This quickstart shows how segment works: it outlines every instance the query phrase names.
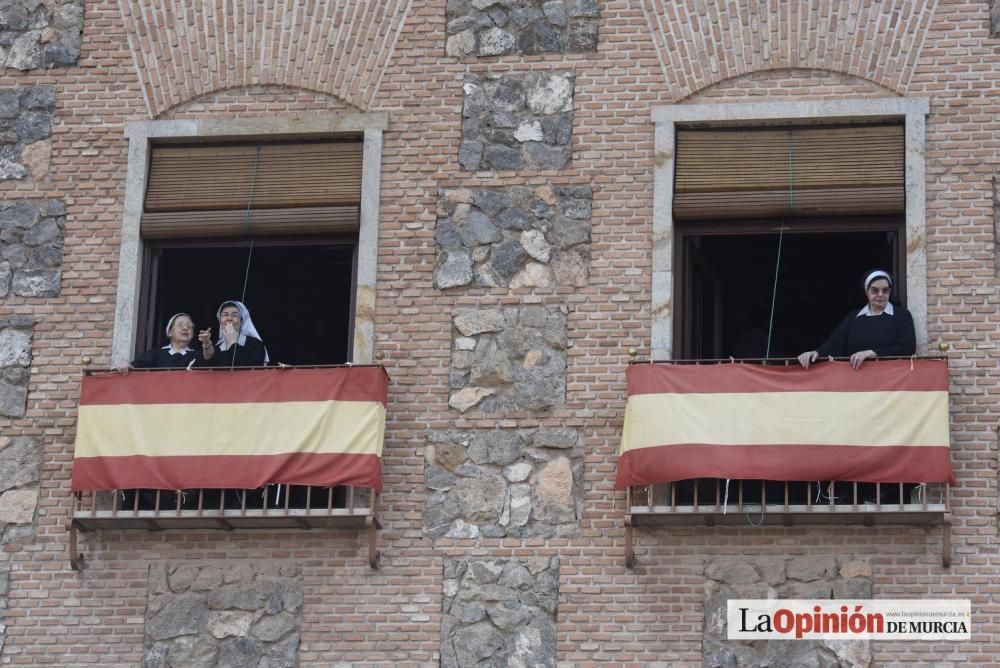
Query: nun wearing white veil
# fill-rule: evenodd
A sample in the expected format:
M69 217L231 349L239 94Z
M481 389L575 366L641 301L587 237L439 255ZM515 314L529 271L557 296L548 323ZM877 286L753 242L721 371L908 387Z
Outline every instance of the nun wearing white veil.
M217 312L220 330L219 338L216 344L217 353L213 356L209 364L218 367L247 366L265 366L269 360L268 354L259 334L252 321L247 307L241 301L229 300L222 303Z

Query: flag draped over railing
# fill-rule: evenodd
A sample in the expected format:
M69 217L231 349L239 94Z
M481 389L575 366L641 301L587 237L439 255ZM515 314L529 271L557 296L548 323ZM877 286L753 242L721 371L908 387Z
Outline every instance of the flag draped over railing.
M341 367L337 368L134 372L127 375L112 373L84 377L82 383L71 490L232 488L248 489L271 483L326 486L351 485L381 490L381 462L388 388L388 375L380 367Z
M945 360L914 359L867 362L860 370L852 370L848 362L824 362L809 368L734 363L708 364L634 364L627 370L628 396L616 482L616 488L698 478L891 482L954 482L949 449L948 367Z

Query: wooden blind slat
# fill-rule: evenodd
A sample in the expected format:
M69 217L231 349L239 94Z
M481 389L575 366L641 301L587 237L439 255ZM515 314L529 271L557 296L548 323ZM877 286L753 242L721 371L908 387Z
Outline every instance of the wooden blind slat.
M346 206L288 208L280 209L254 209L249 216L249 229L245 210L212 210L165 212L144 212L141 221L141 233L144 239L166 239L245 236L249 234L254 236L320 234L343 234L356 233L359 227L359 207L355 205Z
M252 208L316 207L354 205L360 203L363 144L359 140L292 144L261 144L259 164L254 174L257 145L223 146L153 146L145 204L145 212L194 210L245 209L250 200Z
M758 128L737 130L715 129L680 129L677 134L674 213L677 219L710 219L724 217L767 217L781 215L872 213L900 213L904 211L904 138L902 125L874 125L868 126L833 127Z

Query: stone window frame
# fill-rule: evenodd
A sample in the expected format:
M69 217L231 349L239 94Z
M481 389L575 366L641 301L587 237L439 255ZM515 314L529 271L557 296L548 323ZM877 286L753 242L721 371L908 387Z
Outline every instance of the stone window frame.
M387 112L366 113L328 114L312 116L307 119L286 119L276 118L211 120L142 121L125 124L125 135L129 142L114 328L112 346L112 365L124 364L132 359L136 341L144 243L140 235L140 224L147 184L151 146L158 139L188 138L210 142L291 139L320 139L343 133L363 133L363 157L353 332L352 363L369 365L374 359L374 323L383 132L388 128L389 117Z
M677 124L694 125L723 122L747 125L802 122L867 122L879 120L903 120L905 129L905 211L907 307L914 319L918 347L927 344L926 215L925 154L926 142L926 117L929 113L929 98L879 98L827 101L709 104L684 104L652 107L652 120L655 126L653 188L653 230L651 359L671 359L673 351L674 285L673 275L674 225L672 206L675 180L675 137Z

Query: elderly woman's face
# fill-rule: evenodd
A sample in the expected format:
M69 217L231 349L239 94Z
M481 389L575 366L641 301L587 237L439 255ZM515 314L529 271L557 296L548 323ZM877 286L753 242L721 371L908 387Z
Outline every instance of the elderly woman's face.
M891 288L887 279L883 278L878 278L870 283L867 290L867 295L870 307L880 311L885 309L890 297Z
M225 328L227 324L231 324L236 331L240 331L241 321L241 316L239 308L235 306L226 306L221 310L219 319L221 327Z
M194 328L193 321L188 316L180 316L175 318L171 326L169 334L171 343L177 347L186 345L192 340Z

